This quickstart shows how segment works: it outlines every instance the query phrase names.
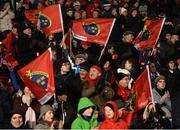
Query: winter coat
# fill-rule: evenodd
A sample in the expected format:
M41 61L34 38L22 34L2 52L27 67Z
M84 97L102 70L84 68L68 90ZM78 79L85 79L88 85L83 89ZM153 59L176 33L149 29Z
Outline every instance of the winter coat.
M109 101L105 104L111 104L113 106L114 110L114 117L111 119L109 119L105 114L105 119L99 127L99 129L128 129L128 127L126 123L123 119L117 119L119 118L118 107L116 103L112 101Z
M93 84L96 85L91 87L90 85L90 81L88 80L84 80L86 81L83 81L82 85L82 89L81 93L82 97L87 97L96 105L100 108L102 107L105 102L105 101L101 95L97 88L98 88L98 83L99 81Z
M73 122L71 126L71 129L79 129L83 130L84 128L84 130L91 129L97 127L98 127L98 122L96 118L94 117L95 109L95 105L86 97L84 97L80 99L78 106L78 116ZM91 119L88 121L83 118L80 113L81 110L89 107L93 107L94 109Z
M165 113L169 113L168 116L170 114L171 108L171 102L170 98L167 98L163 103L161 100L162 96L158 93L156 89L155 88L151 91L153 92L153 97L155 102L159 103L162 107L161 108Z
M121 98L125 103L127 101L129 96L130 96L131 92L131 90L127 88L121 87L123 86L118 86L116 90L116 94L118 98Z
M58 101L59 106L56 114L55 115L56 118L59 119L63 119L62 112L63 111L67 112L66 113L64 125L63 129L70 129L70 127L73 121L76 117L76 110L79 98L80 98L81 92L80 79L76 78L73 73L69 72L68 74L62 75L58 75L55 80L56 86L56 95L59 96L66 95L67 97L67 101L65 102L60 102ZM63 105L63 109L62 111L62 107Z
M39 122L35 127L34 129L36 130L43 129L45 130L46 128L46 130L51 128L50 127L50 126L47 122L43 121L39 121Z

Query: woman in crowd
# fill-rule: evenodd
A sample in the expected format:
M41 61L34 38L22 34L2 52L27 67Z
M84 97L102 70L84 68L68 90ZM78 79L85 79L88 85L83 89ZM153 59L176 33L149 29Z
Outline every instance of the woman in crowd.
M10 123L8 127L8 129L23 129L27 128L24 124L25 120L24 119L24 113L22 111L14 109L14 111L13 109L10 113Z
M52 129L50 130L55 129L62 129L63 125L63 122L61 121L57 122L59 121L54 120L54 115L53 111L54 112L53 108L49 105L43 105L40 110L40 115L38 120L39 122L35 127L35 129Z
M152 90L154 99L154 101L161 105L161 109L165 112L166 116L166 117L171 118L171 103L169 91L166 90L166 80L164 76L160 75L160 76L156 78L155 83L156 83L156 87Z

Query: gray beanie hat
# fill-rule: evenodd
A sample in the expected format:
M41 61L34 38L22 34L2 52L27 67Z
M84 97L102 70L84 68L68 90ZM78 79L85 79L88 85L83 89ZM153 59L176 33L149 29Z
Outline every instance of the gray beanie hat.
M38 119L39 121L45 113L49 111L54 111L52 107L49 105L43 105L40 110L40 115Z

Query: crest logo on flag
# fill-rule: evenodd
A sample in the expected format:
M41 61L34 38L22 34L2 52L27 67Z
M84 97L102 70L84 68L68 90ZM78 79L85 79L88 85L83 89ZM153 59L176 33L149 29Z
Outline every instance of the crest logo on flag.
M42 87L40 88L46 89L47 88L48 80L48 74L43 72L38 71L32 72L30 71L32 70L28 70L27 72L26 70L27 75L30 79L32 81L36 83L40 86Z
M83 28L86 33L90 35L93 35L94 36L99 34L100 30L98 25L94 22L90 23L89 25L85 25L83 22Z
M148 30L147 26L144 26L143 30L139 38L140 41L145 41L149 39L151 35L151 33L149 29Z
M43 14L39 14L40 26L41 28L45 28L51 26L51 21L49 17Z

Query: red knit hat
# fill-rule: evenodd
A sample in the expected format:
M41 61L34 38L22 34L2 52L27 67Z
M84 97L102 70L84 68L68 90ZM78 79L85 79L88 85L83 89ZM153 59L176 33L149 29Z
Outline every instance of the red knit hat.
M91 68L93 68L97 70L98 72L102 74L102 70L99 66L95 65L91 66Z

